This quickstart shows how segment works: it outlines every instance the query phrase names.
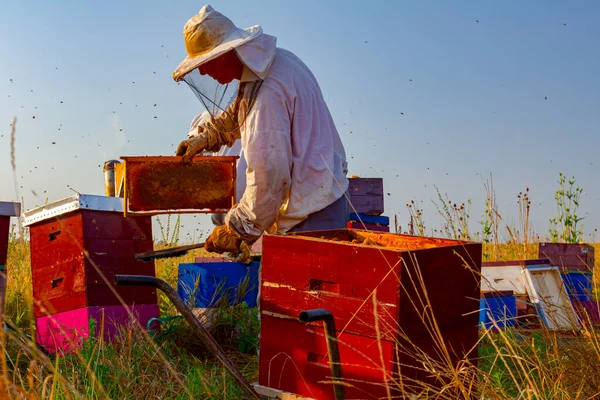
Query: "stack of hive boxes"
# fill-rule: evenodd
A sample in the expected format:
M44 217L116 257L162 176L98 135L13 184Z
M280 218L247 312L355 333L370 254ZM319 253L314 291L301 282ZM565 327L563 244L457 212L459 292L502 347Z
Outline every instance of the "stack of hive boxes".
M67 352L75 348L87 336L101 333L109 339L123 326L132 322L131 315L144 326L150 318L159 316L156 289L147 287L114 287L114 274L155 275L154 262L137 262L135 254L153 250L151 219L147 217L124 218L121 198L86 195L77 195L29 211L24 214L25 225L30 227L31 265L37 342L49 352ZM97 321L95 332L90 332L89 325L90 317Z
M337 328L343 374L347 398L388 398L386 385L395 396L401 380L407 390L415 380L437 386L443 385L443 379L436 381L423 366L419 353L441 362L439 348L448 348L449 362L456 365L461 358L475 361L478 336L479 276L481 265L481 244L348 229L344 230L302 233L282 236L265 235L261 271L261 332L259 374L259 385L318 399L333 399L327 348L322 325L315 323L305 325L296 320L302 310L324 308L332 312Z
M385 232L389 232L389 218L382 215L384 211L384 203L383 178L349 178L349 192L351 204L348 224L348 228L360 229Z
M593 299L592 293L593 287L593 273L595 258L594 248L590 245L584 244L548 243L540 243L539 248L539 257L548 259L552 265L559 267L568 292L574 307L578 315L582 321L590 321L594 324L600 324L600 315L598 305Z

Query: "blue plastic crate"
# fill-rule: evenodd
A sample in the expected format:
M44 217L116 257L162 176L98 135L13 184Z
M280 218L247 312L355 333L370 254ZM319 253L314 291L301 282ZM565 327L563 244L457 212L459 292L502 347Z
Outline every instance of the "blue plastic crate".
M241 302L246 302L249 307L256 307L258 291L258 271L260 263L255 261L247 264L232 262L212 262L179 264L177 292L179 296L188 306L206 308L213 307L224 295L228 296L228 301L230 305ZM240 285L247 276L249 280L248 290L244 293L239 293Z
M592 299L592 292L593 288L592 281L592 273L588 271L568 271L570 272L561 274L565 284L568 294L572 300L583 301L588 301Z
M377 224L387 226L389 225L389 217L385 216L378 216L370 215L362 213L358 213L350 212L349 215L349 221L361 221L364 223Z
M517 324L516 318L517 314L516 296L512 295L494 295L490 293L486 293L486 297L480 299L479 326L483 325L486 329L493 328L495 324L500 328L504 328L508 326L516 326Z

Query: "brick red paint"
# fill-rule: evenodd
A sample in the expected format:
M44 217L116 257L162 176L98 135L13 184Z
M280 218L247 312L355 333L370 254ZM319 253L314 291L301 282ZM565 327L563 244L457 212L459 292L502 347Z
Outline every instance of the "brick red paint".
M140 262L134 259L136 254L153 250L151 217L126 218L118 212L78 210L51 220L43 221L30 227L31 260L34 303L34 313L36 317L89 306L116 305L120 303L94 266L98 268L111 284L115 274L155 275L154 262ZM157 300L155 288L140 288L118 287L117 291L127 304L156 304Z
M436 343L430 334L431 323L423 323L420 316L427 315L429 320L434 318L448 348L457 353L450 361L455 364L459 358L468 357L475 363L478 328L479 291L481 260L481 244L439 239L352 230L314 232L282 236L268 235L264 237L262 267L261 309L294 319L301 308L328 308L335 316L338 329L342 329L355 312L358 317L349 324L346 332L359 335L364 340L372 340L376 335L374 327L373 305L369 296L376 287L378 301L386 304L385 312L378 313L383 337L398 345L399 355L406 336L426 353L440 360ZM277 326L261 323L261 367L259 380L264 383L263 351L269 354L271 346L280 346L265 339L271 335L281 338L292 333L268 332ZM424 379L427 374L419 372L420 362L405 354L400 361L406 365L401 372L407 378ZM290 364L304 362L294 355L294 340L290 340ZM351 243L367 238L380 245L374 246ZM296 378L292 389L300 387L300 381ZM397 368L390 368L389 373L397 372ZM358 346L359 351L369 350Z
M361 309L362 300L344 297L321 292L315 293L304 291L289 290L288 288L282 288L263 286L261 290L262 311L284 315L294 319L304 310L316 308L325 308L331 311L335 318L336 325L340 330L348 324L346 331L350 333L371 337L377 337L375 326L372 301L368 301ZM385 305L378 303L379 326L381 337L391 340L395 339L398 326L396 315L398 311L395 305ZM322 326L322 322L311 323L318 327Z
M261 320L261 339L259 384L316 399L334 399L332 384L323 381L332 381L323 328L308 326L296 321L263 316ZM379 348L375 339L344 333L339 338L340 357L343 364L343 376L353 387L346 387L346 397L350 399L355 398L368 399L387 398L385 387L381 385L383 377ZM382 341L384 364L384 370L393 371L394 347L392 342ZM262 345L268 343L267 347Z

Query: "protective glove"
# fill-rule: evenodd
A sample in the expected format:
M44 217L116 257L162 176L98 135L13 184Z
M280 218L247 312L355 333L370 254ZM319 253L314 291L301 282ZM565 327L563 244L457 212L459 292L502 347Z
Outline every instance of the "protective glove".
M250 247L240 238L228 226L224 225L222 226L217 226L206 241L204 247L208 252L222 253L227 252L238 261L245 263L251 262Z
M182 141L179 145L176 152L176 156L183 156L183 163L190 163L194 156L204 151L208 147L208 142L207 138L203 134L198 136L187 140Z

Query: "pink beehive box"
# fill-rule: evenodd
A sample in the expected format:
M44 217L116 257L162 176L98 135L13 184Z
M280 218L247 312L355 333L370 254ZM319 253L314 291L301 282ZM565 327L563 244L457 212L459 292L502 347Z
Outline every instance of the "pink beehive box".
M135 326L146 327L149 320L159 316L159 308L157 304L133 305L128 309L123 306L97 306L81 308L74 310L37 318L36 323L36 342L51 353L57 352L63 354L76 350L80 347L84 340L91 335L98 337L102 336L106 341L112 339L123 329L129 329ZM90 321L93 317L95 321L94 333L90 331Z

